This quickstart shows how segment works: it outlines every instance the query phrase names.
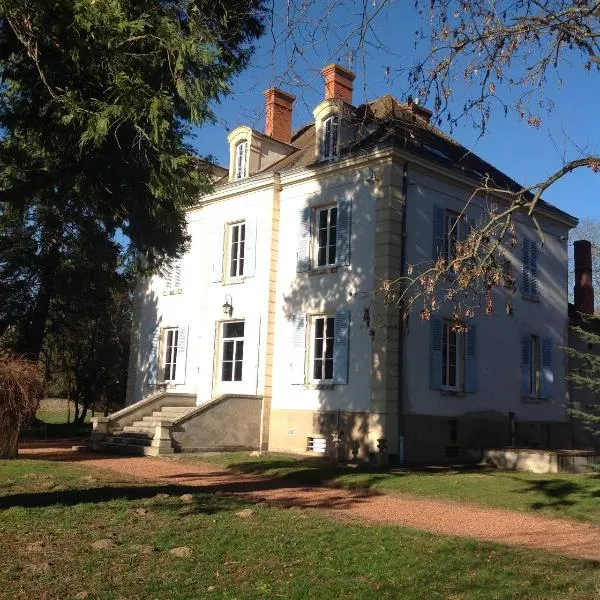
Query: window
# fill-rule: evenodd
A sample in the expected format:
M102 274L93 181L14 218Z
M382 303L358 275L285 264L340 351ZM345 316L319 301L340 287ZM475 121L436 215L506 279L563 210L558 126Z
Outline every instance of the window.
M234 179L237 180L247 177L248 147L248 141L242 141L236 146L235 155L235 164Z
M314 316L311 321L311 329L312 333L311 338L312 345L311 352L311 378L313 382L326 382L333 381L334 361L334 334L335 318L328 316Z
M455 323L449 320L443 321L442 342L442 388L450 390L459 390L463 389L464 383L464 335L458 331L459 326Z
M334 157L338 155L338 126L339 120L337 116L332 116L323 121L322 126L322 158L325 159Z
M540 397L541 393L541 364L540 341L539 337L532 334L529 338L529 352L530 358L528 378L528 392L531 397Z
M181 283L182 261L181 259L176 259L171 262L166 268L164 273L165 285L165 289L170 292L174 292L181 289Z
M176 377L176 369L179 332L177 328L170 328L165 330L164 374L163 381L175 381Z
M228 259L229 265L228 274L230 278L242 277L244 274L245 252L246 227L244 222L243 222L228 225L229 255Z
M535 241L525 238L522 241L522 255L523 283L522 290L525 295L533 297L537 297L538 293L538 279L537 264L538 248Z
M456 246L457 242L463 241L465 236L465 228L459 214L452 211L446 210L444 217L444 239L443 254L446 265L450 265L456 257Z
M227 322L222 324L222 346L221 369L221 381L226 382L242 381L243 367L244 335L244 321L238 321L236 322Z
M314 249L315 267L326 266L331 266L336 264L337 230L337 206L323 208L315 210L315 224Z

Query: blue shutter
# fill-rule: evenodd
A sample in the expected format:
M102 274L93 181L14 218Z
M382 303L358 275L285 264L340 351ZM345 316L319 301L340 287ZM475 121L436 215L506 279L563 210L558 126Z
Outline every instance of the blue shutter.
M473 393L476 391L477 381L477 371L476 348L476 330L474 325L469 325L466 333L465 362L465 391L468 393Z
M293 315L293 322L291 366L291 384L305 384L305 357L306 335L306 319L305 315Z
M245 258L244 263L244 277L253 277L255 273L256 257L256 243L257 223L255 217L247 217L245 223L245 233L244 254Z
M530 379L531 365L531 335L523 335L521 339L521 396L529 396L531 393L531 383Z
M349 335L350 315L348 311L338 311L335 316L334 329L334 350L333 381L334 384L348 384Z
M531 294L530 264L530 242L527 238L523 238L522 243L522 292L525 294Z
M299 228L297 254L297 272L308 272L310 269L310 252L311 230L311 207L303 207L299 212Z
M224 227L217 226L215 229L215 238L213 246L212 280L214 282L221 282L223 278L224 243L225 238L224 231Z
M538 273L537 269L538 247L536 241L530 241L529 245L530 253L529 259L530 289L530 294L537 296L538 292Z
M554 379L553 366L553 346L552 339L548 338L542 338L541 343L541 398L552 398L553 394Z
M188 330L187 326L178 327L177 350L175 377L175 384L185 384L186 368L187 350Z
M148 363L146 377L146 385L150 388L150 392L154 391L154 387L157 382L158 358L158 348L159 344L160 328L157 327L153 332L148 353Z
M441 318L435 317L430 317L430 387L433 389L441 389L442 385L442 329L443 323Z
M444 220L445 212L443 208L437 205L434 205L433 210L433 243L432 258L434 262L437 261L440 256L443 252L444 246Z
M337 266L350 265L351 225L352 200L348 198L339 201L337 207L337 237L336 262Z

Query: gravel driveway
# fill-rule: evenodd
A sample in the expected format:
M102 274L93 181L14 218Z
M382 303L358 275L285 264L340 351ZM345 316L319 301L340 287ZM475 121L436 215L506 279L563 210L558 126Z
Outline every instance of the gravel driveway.
M165 483L199 487L199 491L239 496L254 502L263 502L276 506L315 509L344 518L356 519L364 523L374 522L412 527L440 534L474 538L515 546L543 549L550 552L583 559L600 560L600 527L568 520L546 518L518 512L480 507L475 505L402 494L376 494L318 486L308 487L290 482L234 473L213 465L202 463L189 464L179 460L145 457L124 457L71 451L69 446L39 444L19 451L22 457L56 460L108 469L131 476Z

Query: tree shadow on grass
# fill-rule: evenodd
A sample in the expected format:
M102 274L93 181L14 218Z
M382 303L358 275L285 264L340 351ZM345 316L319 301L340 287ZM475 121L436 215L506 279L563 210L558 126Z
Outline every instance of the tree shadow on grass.
M526 486L518 492L524 494L543 494L544 500L530 503L530 508L534 510L539 510L548 508L557 509L565 508L574 506L587 497L593 498L600 497L600 487L594 490L590 490L589 488L574 481L561 480L557 479L540 479L532 481L527 481L515 477L514 480Z

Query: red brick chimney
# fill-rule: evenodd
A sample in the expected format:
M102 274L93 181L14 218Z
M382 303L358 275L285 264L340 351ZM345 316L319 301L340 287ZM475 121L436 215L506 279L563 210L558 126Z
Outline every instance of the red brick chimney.
M292 125L292 105L296 97L277 88L272 87L264 91L266 119L265 122L265 135L287 143L291 143Z
M325 80L325 100L338 99L352 105L353 83L355 77L354 73L336 64L330 64L321 70Z
M584 240L574 241L574 256L575 274L574 297L574 307L576 311L586 315L594 315L594 291L592 281L592 262L591 245L590 241Z

